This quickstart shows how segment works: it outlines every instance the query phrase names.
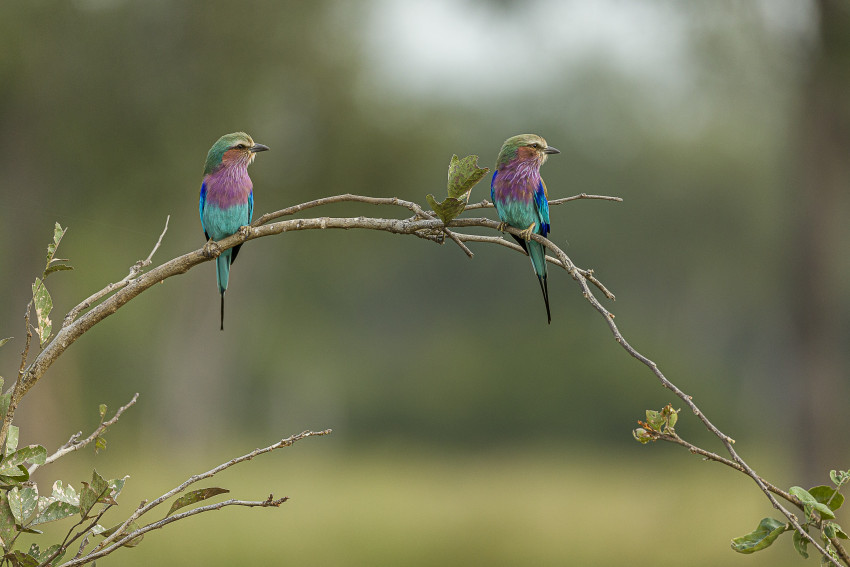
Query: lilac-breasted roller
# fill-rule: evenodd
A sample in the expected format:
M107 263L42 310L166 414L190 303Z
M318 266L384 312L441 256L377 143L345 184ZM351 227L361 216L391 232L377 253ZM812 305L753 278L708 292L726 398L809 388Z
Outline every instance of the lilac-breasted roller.
M208 241L218 241L237 232L241 226L250 224L253 213L253 185L246 169L253 161L257 152L269 150L267 146L255 143L249 135L242 131L225 135L218 139L208 152L204 169L204 175L201 187L199 209L202 227ZM224 308L224 296L228 286L230 266L235 260L241 246L240 244L222 252L216 259L216 271L218 287L221 297L221 330L223 330Z
M549 146L542 137L532 134L522 134L510 138L505 141L499 154L491 183L491 197L502 223L501 230L507 225L522 230L523 237L512 236L528 254L540 284L546 307L548 322L552 323L548 296L547 271L545 256L545 248L539 243L530 239L532 233L546 237L550 228L548 197L546 186L540 175L540 167L546 160L549 154L561 153L556 148Z

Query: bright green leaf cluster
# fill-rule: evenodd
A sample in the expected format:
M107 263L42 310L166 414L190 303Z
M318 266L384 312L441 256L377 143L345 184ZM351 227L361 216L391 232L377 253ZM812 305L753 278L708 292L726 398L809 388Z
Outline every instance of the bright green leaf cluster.
M468 195L473 187L485 176L490 169L478 167L478 155L472 155L459 159L456 155L452 155L448 171L447 198L441 202L437 202L433 195L429 194L426 197L428 204L441 220L446 224L459 215L464 209L468 200Z
M835 511L841 507L845 500L844 495L839 492L842 486L850 480L850 473L843 471L831 471L830 477L836 487L824 485L816 486L807 490L796 485L789 489L789 494L798 499L802 505L806 520L801 525L807 535L812 527L820 531L820 537L827 552L834 558L838 558L836 550L832 543L833 539L849 539L839 524L832 521L835 517ZM739 553L751 553L768 547L785 531L793 531L792 542L795 549L803 558L808 558L808 539L788 524L772 518L764 518L753 532L732 540L732 548ZM827 558L821 558L823 563Z
M638 420L638 424L642 426L632 431L633 437L642 444L657 440L660 435L668 435L675 436L675 424L677 423L679 410L674 410L670 404L669 404L659 411L651 410L646 410L646 421Z
M84 520L96 503L111 505L116 504L115 499L123 488L126 478L106 481L94 470L91 483L83 483L83 488L79 493L70 485L66 486L58 480L53 484L51 496L39 496L37 484L27 485L18 484L0 495L0 544L6 552L4 556L14 565L37 565L43 563L49 559L55 564L65 553L60 544L51 545L42 551L36 543L32 545L27 553L9 549L19 533L42 534L34 526L61 520L80 514ZM3 467L10 461L44 463L43 448L32 446L18 450L4 460ZM91 528L92 533L100 533L104 531L102 527L96 525Z
M52 545L43 550L36 544L31 545L26 553L12 548L20 533L39 534L43 533L35 526L80 515L80 523L88 519L91 523L86 530L93 534L103 533L106 529L90 520L98 515L92 511L98 503L106 506L117 505L116 498L123 489L127 477L106 481L94 470L90 482L83 482L79 493L72 485L64 485L60 479L54 482L50 496L41 496L35 483L29 482L29 472L27 465L43 465L47 459L47 450L38 444L18 448L19 430L17 426L9 426L6 443L0 462L0 545L3 557L13 566L35 566L46 563L56 564L66 554L60 543ZM0 408L4 413L8 406L8 396L0 396ZM3 384L0 378L0 390Z

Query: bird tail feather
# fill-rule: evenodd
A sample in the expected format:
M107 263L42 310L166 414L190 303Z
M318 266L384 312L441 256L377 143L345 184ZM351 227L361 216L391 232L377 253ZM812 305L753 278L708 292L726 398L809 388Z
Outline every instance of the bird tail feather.
M217 280L219 292L223 294L226 290L228 286L230 266L231 262L231 250L229 249L221 253L221 255L216 259L217 275Z
M540 244L534 241L527 241L527 249L531 262L540 284L546 308L548 323L551 324L551 317L548 293L548 283L547 270L545 256L545 248Z
M220 329L223 330L224 312L224 296L228 285L231 260L231 249L228 249L221 254L216 260L216 272L219 291L221 295L221 322Z

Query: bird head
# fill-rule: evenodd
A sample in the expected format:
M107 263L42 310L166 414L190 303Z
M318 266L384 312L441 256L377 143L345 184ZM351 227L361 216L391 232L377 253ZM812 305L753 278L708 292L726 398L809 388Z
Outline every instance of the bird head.
M549 154L556 154L561 152L557 149L548 145L547 142L540 136L533 134L521 134L510 138L505 141L500 151L496 165L497 169L502 166L515 161L536 161L538 166L543 164L547 159Z
M239 165L246 167L254 160L257 152L269 150L266 145L255 143L247 133L241 132L227 134L218 139L208 152L204 170L205 175L212 173L222 166Z

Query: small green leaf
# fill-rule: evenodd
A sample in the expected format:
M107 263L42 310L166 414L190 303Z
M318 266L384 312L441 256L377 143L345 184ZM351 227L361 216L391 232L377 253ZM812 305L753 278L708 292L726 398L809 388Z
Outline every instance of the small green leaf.
M98 474L96 470L93 470L91 484L91 488L97 493L99 498L108 493L110 487L106 480Z
M50 546L42 552L37 543L32 543L27 553L31 556L37 559L39 563L45 562L55 552L61 548L61 544L55 544ZM54 566L59 560L64 555L64 552L58 555L53 561Z
M102 450L105 450L107 446L107 441L105 438L98 436L95 440L95 453L97 453Z
M72 485L63 486L62 480L56 480L53 485L51 498L57 501L65 502L74 506L79 506L80 502L79 496Z
M647 425L649 425L653 430L657 432L661 432L661 429L665 421L665 419L660 412L652 410L646 410Z
M63 264L57 264L48 267L44 272L45 279L50 274L59 271L65 271L74 269L72 266ZM61 260L64 261L66 260Z
M0 395L0 418L5 418L7 413L10 402L11 397L11 393L7 394Z
M52 332L52 322L49 317L49 315L53 307L52 299L44 283L40 278L36 278L35 282L32 286L33 298L33 303L37 318L37 324L36 331L39 337L42 348L47 342Z
M68 228L63 229L57 221L54 227L53 242L48 245L47 250L46 265L49 266L54 260L56 251L67 229Z
M61 544L53 544L43 551L37 558L39 563L43 563L55 553L61 549ZM65 554L65 551L61 551L51 562L52 565L57 565Z
M839 492L837 492L835 488L825 485L821 485L810 488L808 491L811 496L818 502L828 505L831 510L834 511L841 507L844 501L844 495Z
M54 228L53 242L54 246L54 250L58 246L68 228L62 228L60 224L56 221Z
M470 191L486 174L490 170L487 168L480 168L477 163L478 159L478 155L470 155L460 159L455 155L453 155L449 164L447 191L448 197L456 199L460 199Z
M34 557L19 550L16 550L3 556L8 560L13 567L36 567L39 565L39 561Z
M8 492L8 497L9 505L16 523L16 524L23 524L22 511L23 506L22 499L19 493L19 489L16 487Z
M432 209L443 222L444 224L448 224L452 220L462 213L465 207L465 202L458 199L449 197L442 202L438 203L432 194L426 195L426 199Z
M35 512L37 508L38 500L38 492L36 486L28 487L19 488L15 487L8 492L8 499L9 505L16 522L20 526L24 526Z
M641 443L644 444L654 440L653 439L652 435L643 428L638 428L632 431L634 438Z
M82 482L82 488L79 494L80 501L79 510L82 518L85 519L91 510L97 502L98 495L90 486L88 482Z
M61 520L79 513L79 507L62 501L53 501L37 515L30 525L36 525Z
M757 529L746 535L732 539L731 548L737 552L747 554L761 550L771 545L778 536L786 530L786 523L767 517L761 520Z
M818 502L812 505L813 510L817 511L823 519L834 519L835 515L833 511L825 504Z
M118 479L113 479L108 482L109 486L111 490L111 496L116 499L123 489L126 481L130 477L127 475L122 478Z
M677 422L678 418L678 411L672 409L669 405L670 411L667 415L667 427L672 430Z
M797 486L792 486L789 490L790 494L797 497L799 499L805 504L813 504L818 501L806 490L801 487Z
M43 534L44 532L40 530L35 529L28 527L22 527L18 526L18 529L20 532L32 534Z
M804 538L798 531L794 530L792 539L794 547L801 556L805 558L809 557L807 550L808 540Z
M100 404L99 407L99 411L100 417L102 422L105 415L106 415L107 409L108 409L106 404Z
M31 445L19 449L10 455L4 460L0 469L0 474L5 474L6 467L15 467L26 462L33 464L44 464L48 453L44 447L37 445Z
M850 539L850 538L837 523L831 522L824 522L824 533L827 537L831 538Z
M13 337L6 337L8 338L0 339L0 347L1 347L11 340L12 340Z
M0 544L5 550L10 545L16 533L15 520L9 505L8 496L8 492L0 492Z
M98 494L98 503L117 505L117 503L114 498L113 489L113 485L105 480L95 471L93 470L92 487ZM123 488L123 480L121 485Z
M17 449L18 442L19 436L19 428L16 426L10 425L8 429L6 442L5 453L7 455L14 453ZM0 474L3 474L1 470Z
M220 494L226 493L230 490L216 487L212 487L210 488L200 489L188 493L174 501L166 516L166 518L180 508L193 504Z
M818 499L808 491L798 486L794 486L789 489L790 494L800 499L804 506L804 511L808 517L812 516L814 511L817 511L822 518L827 518L831 519L836 517L830 507L818 501ZM815 487L820 495L825 494L825 491L819 487ZM823 487L830 491L831 487Z

